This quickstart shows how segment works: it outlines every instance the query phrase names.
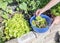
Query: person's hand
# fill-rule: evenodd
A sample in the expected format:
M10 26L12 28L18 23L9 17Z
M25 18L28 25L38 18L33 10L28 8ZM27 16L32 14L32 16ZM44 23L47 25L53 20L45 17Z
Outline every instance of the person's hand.
M42 13L42 9L38 9L36 12L36 16L40 15Z

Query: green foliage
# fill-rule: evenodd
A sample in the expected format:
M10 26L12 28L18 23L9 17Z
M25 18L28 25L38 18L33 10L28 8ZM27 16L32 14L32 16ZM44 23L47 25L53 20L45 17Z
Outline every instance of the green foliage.
M28 11L34 11L38 9L39 8L41 8L45 6L50 0L16 0L18 3L18 5L20 9L25 11L25 13L28 13Z
M3 34L1 30L0 31L0 43L3 43L2 38Z
M51 9L51 13L56 16L60 16L60 3L59 3Z
M26 13L27 11L27 4L23 2L23 4L22 2L19 6L20 9L25 10Z
M5 37L3 37L3 32L1 28L0 29L0 43L4 43L5 39Z
M37 16L35 21L34 19L32 22L33 26L35 26L39 28L43 28L47 26L47 22L46 22L45 18L43 18L39 16Z
M13 17L10 19L8 19L4 21L5 25L4 34L5 32L6 37L8 40L13 37L16 37L14 38L19 37L24 34L30 31L30 28L28 23L24 18L23 14L21 14L15 13Z
M8 3L6 2L1 2L0 0L0 8L1 8L5 10L6 10L7 6Z
M8 12L10 14L11 13L12 14L12 9L8 9L8 7L10 4L13 5L14 3L17 4L16 6L17 6L16 9L17 9L17 11L20 11L21 10L24 11L24 13L31 14L31 12L35 12L37 9L44 7L50 0L0 0L0 7L1 9L4 10L3 12L5 11L5 12ZM16 3L15 2L16 2ZM18 3L18 4L17 3ZM30 13L29 13L30 12ZM2 15L2 14L1 15ZM5 16L6 16L6 15Z
M8 5L8 4L13 2L13 0L0 0L0 8L4 9L2 10L6 10L6 9Z
M9 18L7 13L1 10L0 11L0 17L1 15L4 19L8 19Z
M11 8L8 7L9 3L13 3L13 0L0 0L0 12L1 10L0 15L1 16L5 19L8 19L8 14L12 14L12 12L13 12Z
M12 0L2 0L8 3L12 3L14 1Z

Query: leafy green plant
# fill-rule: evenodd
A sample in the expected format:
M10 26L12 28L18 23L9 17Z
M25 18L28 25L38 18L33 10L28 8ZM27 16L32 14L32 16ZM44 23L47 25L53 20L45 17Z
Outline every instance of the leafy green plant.
M1 8L0 10L2 9L3 10L4 10L3 13L6 12L10 14L12 14L12 9L8 9L8 6L10 6L10 3L12 6L15 3L16 6L17 6L16 9L17 9L17 11L23 10L22 11L24 11L24 14L28 13L27 14L31 14L32 12L35 12L37 9L41 8L46 5L50 0L0 0L0 8ZM3 15L3 17L5 18L5 16L7 17L6 15L3 14L0 14ZM15 2L16 2L16 3ZM18 3L18 4L17 3Z
M56 16L60 16L60 3L58 4L51 9L51 13Z
M2 31L0 29L0 43L3 43L2 36Z
M8 14L12 14L12 12L13 12L11 8L8 7L9 3L13 3L13 0L0 0L0 12L1 10L0 15L1 16L5 19L8 19Z
M5 37L3 37L4 33L3 35L3 31L0 27L0 43L4 43L5 39Z
M33 26L35 26L39 28L43 28L47 26L47 23L44 17L43 19L41 16L37 16L35 20L32 21Z
M8 19L4 21L5 25L4 34L5 34L7 39L9 40L10 38L14 37L16 37L14 38L19 37L24 34L29 32L30 30L29 24L28 23L24 18L23 14L21 14L15 13L13 17L10 19Z
M16 0L18 3L18 5L20 9L25 11L25 13L28 13L29 10L30 12L33 11L38 10L36 9L41 8L47 4L50 0Z
M0 10L0 17L1 15L4 19L8 19L9 17L8 18L8 13L4 12L5 11Z
M0 8L4 9L2 10L6 10L6 9L8 5L8 4L13 2L13 0L0 0Z

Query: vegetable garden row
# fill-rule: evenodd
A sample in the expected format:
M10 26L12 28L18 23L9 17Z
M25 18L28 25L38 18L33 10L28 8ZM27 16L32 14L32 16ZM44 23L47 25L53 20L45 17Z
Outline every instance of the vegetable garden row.
M23 35L23 34L25 34L31 31L33 31L33 29L31 28L30 22L29 23L30 19L35 14L35 12L37 9L42 8L45 6L50 0L0 0L0 43L4 43L5 42L12 39L17 38ZM54 7L47 11L46 12L42 13L48 15L50 18L54 19L54 17L56 17L56 16L60 16L60 3L57 4L56 6L54 6ZM38 16L38 17L36 17L36 21L33 20L32 22L32 24L40 28L45 27L47 24L45 19ZM39 24L40 21L39 20L41 20L41 23ZM44 24L43 26L42 24ZM37 23L35 24L35 23ZM37 21L37 22L36 22ZM39 26L40 25L40 26Z

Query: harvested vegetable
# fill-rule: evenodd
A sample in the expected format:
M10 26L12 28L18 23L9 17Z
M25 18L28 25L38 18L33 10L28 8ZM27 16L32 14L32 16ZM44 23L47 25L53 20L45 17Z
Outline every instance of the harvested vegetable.
M41 17L42 16L37 16L35 20L32 21L33 26L35 26L39 28L43 28L47 26L47 24L46 19Z

